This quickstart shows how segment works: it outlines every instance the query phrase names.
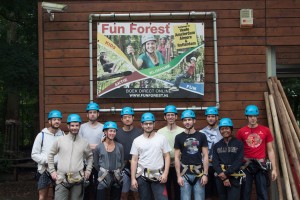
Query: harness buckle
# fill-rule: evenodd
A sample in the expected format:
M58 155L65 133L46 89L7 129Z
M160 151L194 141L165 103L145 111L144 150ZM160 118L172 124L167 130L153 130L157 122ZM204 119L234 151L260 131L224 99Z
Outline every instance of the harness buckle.
M163 172L162 169L151 170L151 169L146 168L142 167L144 166L138 165L136 176L136 178L140 177L141 175L141 179L142 178L146 181L155 182L159 182L160 180L160 178Z

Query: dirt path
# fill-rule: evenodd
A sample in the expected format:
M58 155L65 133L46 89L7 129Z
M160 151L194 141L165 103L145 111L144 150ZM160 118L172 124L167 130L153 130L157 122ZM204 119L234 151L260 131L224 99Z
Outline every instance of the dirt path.
M19 176L19 181L4 181L0 182L0 200L34 200L38 199L37 192L37 187L35 179L34 181L34 176L33 172L22 172ZM1 178L2 180L3 176L3 174ZM9 178L8 176L7 179Z

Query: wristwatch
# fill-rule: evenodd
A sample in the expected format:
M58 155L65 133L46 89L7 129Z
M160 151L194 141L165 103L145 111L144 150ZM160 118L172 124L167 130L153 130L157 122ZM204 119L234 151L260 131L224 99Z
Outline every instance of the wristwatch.
M202 174L208 177L208 173L204 173Z

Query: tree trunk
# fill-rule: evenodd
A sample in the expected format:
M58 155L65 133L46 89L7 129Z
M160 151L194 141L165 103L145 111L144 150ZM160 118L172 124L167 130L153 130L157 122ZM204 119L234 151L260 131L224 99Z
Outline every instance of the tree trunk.
M18 94L12 93L8 93L7 98L6 116L6 120L12 120L19 121L19 102L20 98Z

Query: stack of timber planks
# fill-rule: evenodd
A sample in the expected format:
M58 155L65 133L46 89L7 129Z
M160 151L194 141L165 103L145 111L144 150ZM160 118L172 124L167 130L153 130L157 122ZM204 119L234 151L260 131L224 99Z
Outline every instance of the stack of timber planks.
M267 92L264 93L265 100L269 127L275 139L275 143L274 144L275 148L277 171L278 176L277 183L278 195L279 199L285 199L290 200L295 199L299 199L300 189L300 132L299 127L296 120L280 82L276 77L272 77L268 79L268 83L269 93Z

